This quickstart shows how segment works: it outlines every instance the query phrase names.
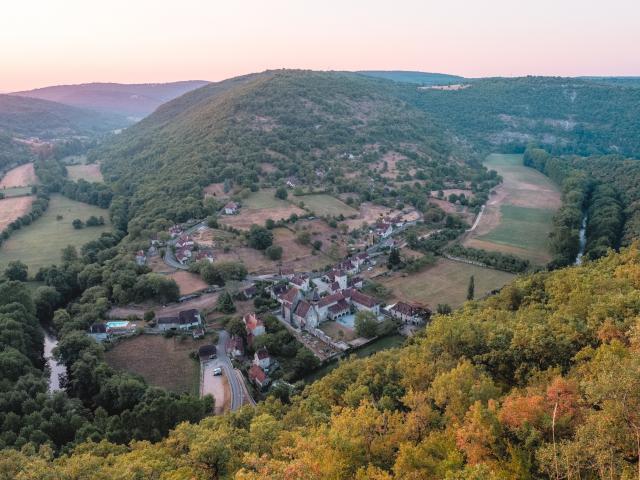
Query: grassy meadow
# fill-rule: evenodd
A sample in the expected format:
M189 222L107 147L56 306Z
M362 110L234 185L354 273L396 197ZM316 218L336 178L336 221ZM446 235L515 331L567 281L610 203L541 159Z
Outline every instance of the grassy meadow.
M332 196L324 194L314 194L297 197L290 197L290 199L296 203L303 202L305 207L319 216L337 216L342 214L346 217L358 214L358 211L348 205L340 200Z
M31 276L41 267L60 262L60 251L69 244L79 248L84 244L99 237L102 232L109 231L111 227L108 217L108 210L80 202L74 201L60 195L52 195L49 206L45 214L31 224L15 232L11 236L0 248L0 269L4 269L10 261L19 260L28 265ZM105 220L105 226L87 227L79 230L73 229L72 222L76 217L84 221L92 215L99 217L103 216ZM58 220L58 215L63 218Z

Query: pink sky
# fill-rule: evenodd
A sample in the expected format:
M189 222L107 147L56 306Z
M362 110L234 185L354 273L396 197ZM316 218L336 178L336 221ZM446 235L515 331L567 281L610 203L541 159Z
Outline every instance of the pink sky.
M12 91L49 85L98 81L133 82L158 82L192 79L218 80L241 74L273 68L306 68L324 70L396 69L451 73L468 76L519 75L640 75L640 0L471 0L385 0L171 0L4 0L0 9L0 91Z

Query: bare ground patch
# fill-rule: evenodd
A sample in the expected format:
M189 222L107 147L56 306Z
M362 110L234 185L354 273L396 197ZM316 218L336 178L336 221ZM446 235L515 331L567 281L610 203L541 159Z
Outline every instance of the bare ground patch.
M4 230L8 225L20 217L28 213L29 213L34 197L30 196L24 196L20 197L13 197L2 199L0 201L0 232Z
M220 183L214 183L209 185L204 188L204 197L226 198L230 195L224 192L224 183L222 182Z
M27 163L10 170L0 181L0 189L4 188L21 187L34 185L38 183L38 180L35 172L33 163Z
M269 208L255 208L241 207L239 215L232 215L224 216L219 219L220 223L227 225L240 230L249 230L251 225L255 224L263 226L268 218L275 221L288 219L293 214L300 216L306 215L305 211L294 205L288 205Z
M185 271L176 271L176 272L169 274L168 277L172 278L178 285L181 295L188 295L192 293L206 289L209 285L198 275Z

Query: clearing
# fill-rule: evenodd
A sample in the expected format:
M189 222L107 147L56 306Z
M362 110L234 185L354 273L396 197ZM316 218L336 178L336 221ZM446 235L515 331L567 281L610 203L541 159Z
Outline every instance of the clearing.
M219 183L214 183L209 185L204 188L204 198L210 197L214 197L222 199L223 198L228 198L231 192L225 194L224 187L224 181Z
M96 183L103 182L103 177L98 163L91 164L86 164L70 165L66 167L67 172L69 180L75 181L82 179L88 182L94 182Z
M358 211L335 197L325 194L312 194L293 198L292 200L304 202L304 206L316 215L321 216L338 217L341 213L344 217L348 217L358 215Z
M11 197L3 199L0 199L0 232L2 232L7 226L18 218L30 212L32 203L35 197L27 196L22 196L20 197Z
M7 172L5 176L0 181L0 189L16 187L22 187L35 185L39 182L36 176L33 163L28 163L17 167Z
M185 271L177 271L166 276L173 279L177 284L180 291L180 295L188 295L208 288L208 284L198 275Z
M379 277L374 280L393 290L393 297L397 300L420 303L426 305L435 310L436 304L445 303L455 308L461 305L466 299L468 285L470 276L474 275L476 298L481 298L493 290L501 287L510 282L516 276L509 273L440 258L433 266L415 274L404 276L397 274L389 278Z
M254 224L263 226L268 218L277 221L283 219L287 219L293 214L300 216L307 216L306 212L298 207L286 201L274 197L274 189L268 189L253 193L242 202L242 206L237 215L222 215L219 219L220 223L233 227L240 230L248 230Z
M551 260L548 237L552 227L552 217L561 204L561 194L557 186L548 177L537 171L522 164L522 155L493 154L488 156L484 164L487 168L495 170L503 177L503 183L493 191L477 228L464 242L465 246L513 254L526 258L537 264L543 264Z
M161 335L147 335L143 334L118 341L113 348L106 352L105 356L107 363L115 369L122 370L141 375L149 384L179 393L186 392L199 395L199 362L189 357L190 353L197 350L201 345L210 343L210 339L194 340L190 337L184 338L177 336L170 338L166 338Z
M386 217L395 217L404 213L402 211L379 205L367 202L365 202L360 205L357 218L346 220L342 223L347 225L350 230L355 230L361 228L363 224L372 225ZM410 213L410 214L403 215L406 221L413 221L420 218L419 214Z
M0 268L4 268L10 261L19 260L28 265L31 275L35 274L39 268L60 262L61 250L69 244L79 248L86 243L99 237L102 232L110 231L111 227L107 210L91 205L71 200L58 194L51 195L48 209L42 216L31 224L13 233L9 239L0 247ZM105 226L87 227L79 230L73 229L72 222L76 217L84 221L92 215L105 217ZM20 197L12 200L24 200L30 197ZM58 216L62 217L59 221Z

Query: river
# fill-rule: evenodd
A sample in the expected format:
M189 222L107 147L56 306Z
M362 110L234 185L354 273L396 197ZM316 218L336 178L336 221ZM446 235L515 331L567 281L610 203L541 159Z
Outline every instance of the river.
M54 392L62 389L60 379L66 375L66 370L64 366L56 361L52 356L52 352L58 342L55 336L45 329L44 330L44 354L50 374L49 379L49 391Z
M582 259L586 246L586 235L587 215L584 215L579 233L579 251L575 261L575 265L582 265Z

